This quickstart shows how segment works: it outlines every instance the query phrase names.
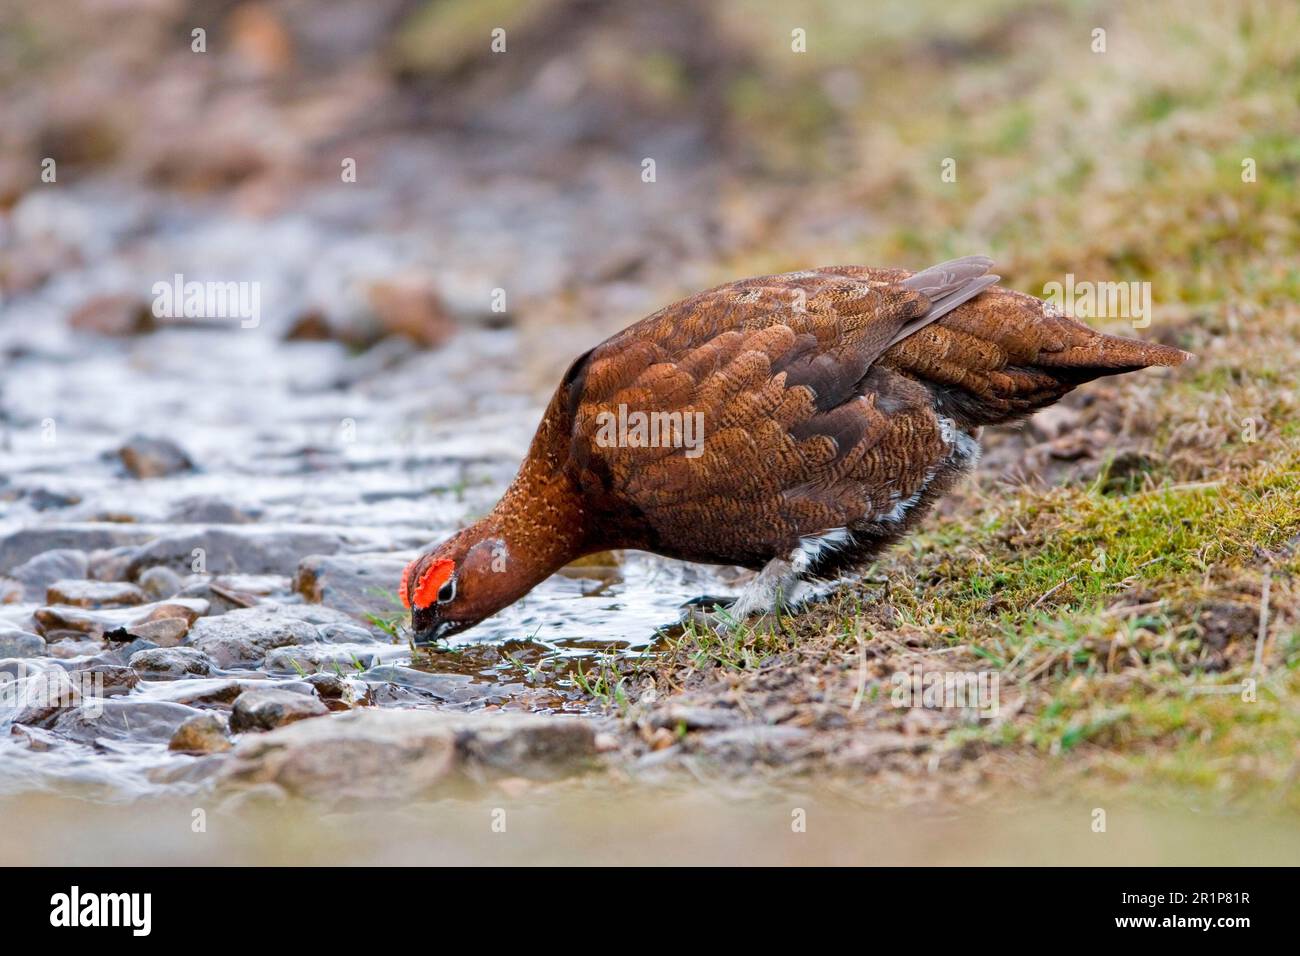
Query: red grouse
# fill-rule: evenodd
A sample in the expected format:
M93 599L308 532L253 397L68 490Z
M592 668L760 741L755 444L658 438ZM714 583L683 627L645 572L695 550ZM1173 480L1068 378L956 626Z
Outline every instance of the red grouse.
M552 398L517 476L491 513L407 566L400 587L419 644L425 644L466 629L514 602L562 566L586 554L611 549L639 549L686 561L747 567L759 572L729 610L735 619L799 602L811 580L829 579L864 566L884 547L904 535L979 457L980 427L1022 419L1091 379L1153 366L1176 366L1189 356L1176 348L1099 334L1032 296L997 287L988 257L965 257L912 274L902 270L836 267L737 281L694 295L636 323L574 360Z

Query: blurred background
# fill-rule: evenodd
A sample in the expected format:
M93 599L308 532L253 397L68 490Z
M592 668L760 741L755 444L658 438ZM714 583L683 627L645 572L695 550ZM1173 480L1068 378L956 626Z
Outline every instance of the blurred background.
M1147 336L1196 351L1201 360L1176 389L1137 376L1071 398L1053 424L990 436L983 488L1098 478L1106 449L1157 446L1136 465L1151 481L1216 482L1295 454L1300 199L1300 7L1291 2L831 0L661 0L267 0L69 0L44 5L3 0L0 9L0 545L0 623L27 627L47 582L13 576L47 545L90 553L87 575L115 581L125 552L167 539L169 529L244 523L281 537L288 564L266 561L259 600L293 595L297 558L324 544L381 568L387 583L412 553L490 507L513 471L552 387L570 358L619 328L693 291L736 278L840 263L920 268L956 255L991 254L1006 285L1036 294L1068 273L1090 281L1150 281L1156 308ZM643 648L673 600L719 587L713 572L633 557L596 587L556 578L486 636L535 639L564 656L617 641ZM153 287L179 274L190 280L255 284L261 304L257 325L156 316ZM137 434L172 443L182 459L144 493L131 464ZM145 763L57 769L53 776L138 795ZM1290 736L1274 749L1279 781L1298 757ZM1261 441L1235 442L1243 413L1259 417ZM45 785L44 769L23 757L23 785ZM564 707L576 694L544 687L545 707ZM1244 597L1243 642L1252 632L1256 594ZM45 545L13 536L43 527ZM1122 333L1125 320L1092 323Z

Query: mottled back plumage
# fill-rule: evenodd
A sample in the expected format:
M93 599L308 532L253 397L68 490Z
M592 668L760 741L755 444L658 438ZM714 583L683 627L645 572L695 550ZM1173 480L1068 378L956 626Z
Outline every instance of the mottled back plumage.
M987 257L966 257L913 274L901 270L835 267L737 281L691 296L625 329L575 360L555 394L515 484L478 534L508 533L537 554L519 586L525 591L569 559L607 548L637 548L691 561L759 567L787 560L799 576L828 575L863 563L913 525L978 457L978 428L1027 416L1092 378L1155 365L1178 365L1187 355L1177 349L1104 335L1059 314L1040 299L998 287ZM602 424L630 412L701 421L703 441L691 449L668 438L655 447L600 440Z

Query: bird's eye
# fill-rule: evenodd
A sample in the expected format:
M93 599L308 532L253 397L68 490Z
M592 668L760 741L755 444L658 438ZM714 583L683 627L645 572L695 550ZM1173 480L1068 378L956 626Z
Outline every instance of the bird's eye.
M437 594L437 602L441 604L451 601L455 597L456 589L456 584L454 576L446 582L439 590Z

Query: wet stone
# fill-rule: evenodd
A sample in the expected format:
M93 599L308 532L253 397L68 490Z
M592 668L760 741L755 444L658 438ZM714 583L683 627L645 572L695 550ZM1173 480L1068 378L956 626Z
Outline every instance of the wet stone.
M171 569L164 566L157 566L146 569L138 578L138 584L150 597L156 600L166 599L177 594L182 589L182 580L179 574Z
M296 673L313 674L321 671L354 675L373 667L385 660L406 659L411 655L409 649L394 645L379 645L373 644L316 644L277 648L267 655L263 667L273 673Z
M114 337L131 336L152 332L155 327L155 319L149 302L133 294L112 293L96 295L87 300L74 310L68 318L69 327L79 331Z
M35 511L45 511L69 507L77 504L82 500L79 495L61 492L42 487L26 489L23 494L23 500Z
M316 625L295 616L292 609L269 605L231 611L215 617L202 618L193 625L187 639L189 645L209 655L220 667L253 666L261 663L268 653L278 647L316 642L319 637Z
M114 582L124 580L128 575L129 566L137 548L133 546L124 546L116 548L92 551L89 557L87 576L95 581Z
M79 705L82 699L80 684L72 679L62 668L56 666L46 669L39 669L22 666L16 669L9 668L8 680L0 676L0 726L7 724L46 727L65 709ZM14 663L25 665L23 661Z
M8 576L23 585L25 596L30 600L43 600L50 586L55 583L64 580L84 578L88 570L88 558L84 551L72 549L57 549L38 555L12 569Z
M13 577L17 568L36 559L49 559L54 552L80 551L83 559L91 551L141 544L156 536L157 531L146 527L126 524L69 524L65 525L21 529L0 537L0 573ZM86 569L76 570L77 565L63 564L60 557L60 565L52 572L43 573L36 593L41 596L50 583L63 578L85 577ZM70 560L77 560L74 554Z
M172 523L195 524L243 524L255 521L259 515L259 510L241 507L223 498L212 496L192 496L176 502L168 515L167 520Z
M187 635L190 625L184 618L174 617L133 625L128 632L133 638L148 641L158 647L173 647L179 645Z
M183 599L175 598L168 601L123 608L106 608L90 609L67 605L56 605L39 608L32 614L38 630L49 639L53 632L78 632L94 638L101 638L105 633L123 628L130 632L138 625L166 619L180 619L188 625L210 610L208 602L197 599Z
M84 693L107 697L127 695L140 684L140 675L131 667L100 662L87 662L70 666L70 671L80 683Z
M301 554L335 552L343 546L343 539L337 534L316 530L273 528L252 525L248 526L216 526L199 530L174 532L162 535L139 549L128 570L128 577L135 581L149 567L164 566L185 575L194 570L195 550L203 552L205 571L215 574L275 574L289 576L295 573Z
M206 676L212 671L213 662L207 655L193 648L183 647L159 648L141 651L132 655L128 664L143 678L149 680L171 680L183 678L191 675Z
M144 591L136 585L125 582L108 582L88 580L61 580L49 585L45 598L49 604L67 605L91 609L135 606L148 602Z
M322 672L311 675L304 679L313 687L320 698L327 701L344 699L347 687L343 679L336 674Z
M227 733L226 723L218 715L211 713L200 713L189 717L177 727L168 744L170 750L194 754L216 753L229 750L232 745Z
M477 682L469 675L431 673L413 668L394 664L383 664L369 669L357 675L359 679L369 684L393 684L405 690L415 692L447 703L464 703L507 695L512 689L522 689L515 685L500 685L487 682Z
M134 435L116 452L128 473L136 478L147 479L167 476L193 470L194 464L186 452L170 439Z
M373 632L359 625L327 623L318 625L320 640L325 643L334 644L383 644L388 642L382 639Z
M220 784L237 791L273 785L292 795L328 802L410 800L434 795L456 768L457 758L454 730L436 715L417 711L359 710L302 722L241 740L220 775Z
M53 636L47 641L46 650L47 655L53 658L66 659L71 659L97 655L103 651L103 644L99 639L80 635L70 635L57 640Z
M87 743L101 739L156 743L167 742L186 720L201 713L193 708L174 703L132 697L85 701L81 706L61 713L50 728L57 734L77 742Z
M595 756L595 726L592 721L525 714L452 714L423 710L361 709L306 721L241 740L221 773L219 785L227 790L273 783L293 795L334 803L370 800L409 800L437 796L446 784L504 777L554 779L589 769Z
M231 705L246 688L246 682L224 678L210 678L192 677L192 678L148 688L150 698L170 701L197 707Z
M247 690L235 700L232 710L230 724L232 732L264 731L311 717L323 716L329 712L324 703L314 697L279 689L265 689Z
M294 581L294 589L308 601L338 609L364 621L369 614L389 614L401 608L396 591L403 570L414 554L384 554L367 554L310 555L300 561Z
M46 655L46 642L42 637L17 629L0 627L0 658L23 658L40 657Z

